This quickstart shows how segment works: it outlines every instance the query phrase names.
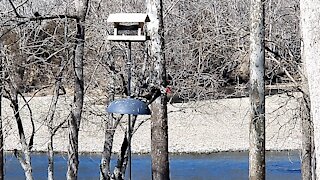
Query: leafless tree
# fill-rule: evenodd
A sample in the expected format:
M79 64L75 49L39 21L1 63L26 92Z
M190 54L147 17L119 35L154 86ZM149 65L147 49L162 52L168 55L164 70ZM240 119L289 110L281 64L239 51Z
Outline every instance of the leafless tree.
M264 43L265 33L265 29L264 20L265 16L264 11L264 0L251 0L250 19L251 17L250 36L250 92L251 114L250 122L249 139L250 143L249 152L249 179L261 180L265 178L265 84L264 80L265 72L265 47Z
M11 75L9 75L6 81L6 82L8 89L5 89L6 92L4 96L10 100L14 115L17 125L18 129L18 133L20 138L21 150L16 149L14 150L14 154L19 161L25 173L25 175L26 179L31 180L33 179L32 173L31 158L31 151L33 144L33 139L35 131L33 122L32 111L30 107L24 97L21 93L16 86L17 86L16 82L16 74L13 69L9 70L7 67L6 72L7 73L11 72ZM33 127L29 141L28 143L28 140L26 136L24 128L23 129L22 119L20 115L19 98L18 100L19 95L24 100L29 111L30 119ZM7 66L8 68L8 63Z
M171 102L178 102L231 97L248 96L249 68L249 6L250 2L246 0L234 0L218 1L199 0L195 1L163 1L164 6L163 10L164 32L163 36L166 42L165 51L166 70L172 79L168 85L172 87ZM105 17L114 12L145 12L145 0L131 0L129 1L110 2L102 1L90 1L90 9L86 11L86 44L84 48L83 61L83 81L86 82L83 93L89 100L84 103L84 113L92 113L104 118L105 136L105 146L101 163L101 176L111 175L109 163L110 161L114 131L121 122L100 112L92 111L91 106L98 103L103 104L112 101L114 97L122 96L126 85L125 60L125 44L117 43L108 46L105 39L109 31L106 27ZM52 43L48 37L42 39L38 37L49 32L44 27L48 24L54 25L51 21L62 22L67 18L71 28L78 21L78 30L82 29L83 22L70 3L78 1L36 1L32 0L22 1L11 1L4 5L0 2L1 10L0 16L2 20L0 24L9 37L14 37L14 29L21 33L16 34L18 41L10 51L18 48L20 41L25 48L11 58L20 61L14 65L19 72L17 76L25 75L23 79L18 79L23 86L16 87L23 93L29 93L47 86L46 81L50 82L50 87L54 84L58 87L60 82L56 78L60 72L58 67L54 71L49 64L50 58L57 50L44 43L44 39ZM272 85L279 83L286 84L295 80L297 85L301 82L297 70L300 61L299 12L298 1L278 0L266 1L266 35L265 39L266 55L266 83ZM138 98L141 85L149 77L157 87L165 75L161 76L160 81L152 79L159 76L148 72L153 72L155 63L153 57L144 61L139 50L144 48L140 43L132 55L135 60L136 67L133 67L133 79L137 88L134 88L135 94ZM70 32L68 44L74 42L74 48L82 47L83 37L79 35L74 39L74 32ZM68 82L75 80L70 67L66 67L64 80ZM79 115L81 99L78 98L77 120L69 120L79 124L74 125L81 129ZM125 156L119 158L124 171ZM164 94L152 104L157 106L157 101L164 100ZM105 58L106 54L113 54L115 59ZM74 88L73 83L65 83L67 88ZM50 4L53 8L44 8L43 4ZM138 72L145 65L145 74ZM43 71L50 68L50 73ZM6 51L8 57L13 55ZM276 92L286 92L281 89ZM126 153L126 147L121 151ZM69 59L78 54L74 53ZM124 145L127 139L123 138ZM56 66L61 62L55 62ZM24 59L30 60L26 63ZM56 35L64 32L57 32ZM52 111L55 106L51 106Z
M48 179L53 180L54 178L54 145L53 147L54 136L59 129L60 129L62 125L66 123L66 120L60 120L60 122L55 122L55 119L54 119L57 107L57 104L60 96L66 94L66 91L63 85L64 74L68 66L70 57L69 56L69 49L70 49L68 41L68 18L64 18L61 23L57 23L55 27L58 28L52 32L57 32L51 35L54 36L60 37L60 40L54 44L58 44L58 42L62 43L58 49L55 53L60 54L56 56L60 58L58 61L58 69L56 73L52 75L56 78L54 78L54 86L52 96L52 100L45 120L47 124L49 133L50 135L48 145ZM57 53L56 52L61 52Z
M316 178L315 170L316 168L315 152L314 141L314 126L311 114L311 107L309 89L306 68L305 69L306 61L304 54L305 49L304 48L304 44L302 41L301 46L301 57L302 61L300 71L301 77L301 81L300 90L303 94L301 102L301 111L300 109L301 115L300 114L301 120L301 130L302 138L301 161L301 165L302 179L306 180L309 179L315 180ZM301 19L303 14L304 13L301 13Z
M85 21L87 13L89 6L89 0L75 0L74 2L77 15L76 24L77 29L76 30L76 40L75 45L73 66L74 70L74 100L71 115L70 121L68 122L69 132L69 140L68 157L68 161L67 180L73 180L77 179L78 167L79 163L78 144L78 135L80 126L82 110L83 109L84 91L83 63L84 56L85 38Z
M5 65L5 90L5 97L10 100L16 122L18 129L19 139L20 137L21 150L15 149L14 154L19 161L25 173L26 179L33 179L32 173L31 160L31 150L34 142L33 141L35 131L34 126L34 120L32 115L32 111L28 103L23 96L19 87L22 87L23 77L20 72L24 70L24 68L22 64L23 60L23 54L21 50L19 45L23 44L23 42L19 41L19 32L11 32L2 37L2 40L6 48L3 49L3 53L5 58L3 62ZM19 104L19 98L25 101L25 105L28 109L30 114L29 114L32 126L32 130L29 142L27 138L20 113L21 108ZM16 62L11 58L15 58ZM12 46L13 43L16 46ZM14 43L18 41L19 43ZM22 34L24 33L22 30Z
M114 173L111 173L110 165L112 153L113 139L115 131L120 121L121 117L120 118L116 118L112 115L110 114L106 120L105 118L105 124L104 122L105 128L105 138L104 145L100 167L100 180L108 180L112 177L110 176ZM115 89L116 73L114 68L111 68L115 66L114 57L113 59L112 53L109 53L108 59L109 59L108 65L109 64L108 68L110 73L109 75L111 79L108 84L108 96L107 105L110 102L114 101L115 97Z
M319 70L320 66L317 60L320 52L319 51L318 39L316 38L319 34L318 27L319 29L319 16L320 12L318 8L317 2L306 0L308 1L300 1L301 21L302 48L301 52L306 74L310 96L310 101L312 122L308 119L304 120L304 127L308 130L304 132L309 132L305 138L309 136L309 138L306 142L304 139L303 143L307 143L305 149L308 148L312 151L312 144L310 144L310 139L312 143L312 127L308 126L313 124L314 132L314 136L315 160L315 164L314 164L312 163L312 152L310 152L311 154L302 154L308 156L305 163L307 163L303 172L303 178L309 177L309 179L319 179L320 169L318 165L319 159L319 154L317 150L319 146L319 114L318 110L319 106L319 100L317 97L320 95L318 90L319 86L316 82L320 81L319 80ZM312 167L314 165L315 165L315 174L313 176ZM305 151L302 152L305 153Z
M160 180L170 179L169 174L168 144L168 126L167 103L167 97L165 93L162 93L151 105L152 116L151 119L151 147L152 169L152 178L155 179L162 179ZM148 13L150 19L150 23L148 25L148 32L150 35L150 55L154 70L152 76L153 77L152 81L159 89L163 86L167 86L166 60L165 59L164 50L165 46L164 41L164 32L163 9L163 4L162 0L146 0L147 13Z
M3 55L2 51L3 47L1 40L0 43L0 149L0 180L3 180L4 178L4 143L3 128L2 108L1 109L2 105L3 87Z
M12 2L10 1L15 14L16 18L20 18L22 21L18 22L18 26L26 24L30 21L36 24L40 23L44 20L49 20L65 18L70 18L76 20L77 26L77 31L74 55L75 89L75 100L72 113L72 117L70 123L70 141L69 166L67 178L70 179L77 178L78 158L78 153L77 140L80 123L83 100L83 64L84 42L84 22L86 13L88 6L88 2L75 2L76 8L78 14L73 16L65 15L61 15L43 16L36 12L33 17L22 15L19 14L21 8L16 8ZM35 38L31 41L25 41L30 44L32 48L28 48L32 50L24 52L31 57L33 61L40 62L46 62L53 59L51 58L59 53L65 49L63 47L52 54L48 52L48 47L43 47L42 41L36 41L37 38L42 36L46 37L49 33L42 30L38 31L30 31ZM57 97L53 101L54 106L51 106L50 112L48 117L49 123L50 128L52 128L52 119L54 115L55 105ZM56 95L60 94L61 86L61 79L56 81ZM58 78L61 78L62 72L65 67L61 67L63 68L57 71ZM13 87L11 92L18 91L24 86L20 86L18 87ZM50 174L50 170L52 173L52 163L50 160L49 170L49 178L53 176ZM35 68L36 69L32 69L31 74L40 70ZM50 134L54 134L57 128L53 128ZM67 61L61 61L62 66L65 66ZM50 152L50 156L52 156L52 145L49 150ZM41 84L41 82L35 82L31 81L34 84ZM50 37L44 40L50 41ZM22 70L25 71L24 67L22 65ZM9 31L4 34L11 33ZM23 77L24 72L22 72L22 77ZM50 28L55 29L54 26ZM22 80L28 78L21 78ZM43 76L44 73L40 74ZM52 140L52 135L50 139ZM38 74L34 75L37 76Z
M314 143L314 131L312 118L310 113L311 111L310 102L310 98L308 88L308 83L307 79L305 75L305 71L303 70L302 78L303 78L301 85L301 91L303 95L301 101L301 108L300 112L301 122L302 146L301 153L301 165L302 179L306 180L315 179L315 164ZM303 51L303 46L302 48L302 53ZM304 57L303 54L302 57Z

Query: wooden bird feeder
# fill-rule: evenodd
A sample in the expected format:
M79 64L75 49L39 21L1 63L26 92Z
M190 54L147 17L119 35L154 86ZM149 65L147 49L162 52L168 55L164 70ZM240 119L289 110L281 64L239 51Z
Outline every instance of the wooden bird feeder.
M113 23L114 27L113 34L108 36L107 39L111 41L118 41L137 42L142 42L147 40L147 36L145 31L144 30L144 26L146 22L150 22L150 20L147 14L141 13L117 13L115 14L110 14L107 20L108 23Z

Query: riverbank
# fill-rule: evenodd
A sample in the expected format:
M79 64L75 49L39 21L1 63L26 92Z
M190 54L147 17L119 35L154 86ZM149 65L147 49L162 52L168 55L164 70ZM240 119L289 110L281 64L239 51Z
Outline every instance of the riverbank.
M227 99L176 104L168 105L169 152L174 153L207 153L223 151L244 151L248 149L249 145L249 98L236 98L234 99ZM298 105L297 100L300 94L293 94L295 98L284 95L277 95L266 97L266 140L267 138L266 146L267 150L292 150L300 148L300 121L297 109ZM105 118L105 105L99 105L97 98L87 98L80 130L79 135L79 152L101 152L103 148L104 134L103 118ZM51 100L50 96L44 97L35 97L29 100L29 104L33 111L33 117L35 121L36 130L33 151L46 151L48 139L48 124L44 121L47 115ZM20 149L16 124L8 101L3 101L3 110L5 142L4 150ZM146 153L150 152L150 121L147 116L142 116L137 120L137 124L143 122L133 136L132 143L132 149L133 153ZM54 147L56 152L66 152L68 145L68 132L67 125L63 125L54 137ZM61 97L55 117L55 126L67 119L71 108L69 104L73 98L67 97ZM124 134L126 117L115 132L113 152L119 152ZM27 108L23 107L21 111L22 118L27 137L29 137L31 132L31 125Z

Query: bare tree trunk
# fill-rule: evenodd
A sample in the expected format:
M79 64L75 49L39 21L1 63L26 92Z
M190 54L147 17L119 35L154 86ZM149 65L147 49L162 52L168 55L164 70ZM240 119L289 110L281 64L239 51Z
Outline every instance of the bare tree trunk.
M48 145L48 180L53 180L54 178L54 157L53 142L54 136L56 132L65 122L65 121L61 122L58 126L54 127L54 122L53 124L54 116L56 110L59 97L61 95L60 90L63 88L62 83L63 73L68 63L69 59L69 53L67 47L67 17L65 20L64 36L65 50L65 55L64 59L60 62L59 67L60 67L59 71L56 76L56 80L53 95L52 100L47 118L46 117L46 122L48 122L48 127L50 135ZM61 94L65 94L65 89L64 92Z
M128 132L130 131L126 131L125 133L121 147L120 153L118 157L117 164L114 169L111 179L114 180L122 180L125 178L125 174L129 159L129 142L128 138L129 138ZM135 125L135 124L137 116L133 116L131 126L131 128L132 130ZM118 124L121 118L120 116L120 118L116 120L117 125ZM129 179L131 178L130 176ZM130 169L129 170L130 172Z
M106 127L105 134L104 148L102 153L102 157L100 167L100 180L109 180L110 178L111 173L110 172L110 164L112 153L113 139L115 131L116 130L110 129L113 128L107 121L105 127Z
M124 180L126 168L128 161L128 146L127 131L124 136L124 138L121 147L120 153L117 161L117 165L115 166L114 171L112 176L112 180Z
M2 51L3 45L2 47L2 42L0 42L0 180L3 180L4 178L4 153L3 146L4 148L3 138L3 134L2 117L2 105L3 87L3 56Z
M73 108L71 113L71 117L69 120L69 137L68 160L68 164L67 179L71 180L72 179L77 179L78 163L79 165L78 154L78 134L80 126L81 117L83 105L84 92L83 69L83 63L84 41L84 29L83 24L80 24L80 22L77 22L77 43L75 51L74 65L75 77L74 97L74 101Z
M31 153L30 153L32 146L33 141L34 140L30 139L30 143L28 144L25 136L24 129L22 123L21 117L19 111L18 98L18 94L17 90L12 87L11 88L11 92L10 96L11 106L13 108L14 114L18 128L18 132L22 149L21 151L16 149L14 150L14 154L20 163L22 168L23 169L25 174L26 180L33 180L32 172L31 159ZM33 138L33 135L30 137Z
M71 114L71 118L69 120L69 138L68 157L68 161L67 180L76 180L78 171L79 160L78 155L78 135L80 126L84 95L84 90L83 67L84 52L85 36L85 19L88 8L88 0L75 0L74 2L76 7L77 13L78 18L76 23L77 27L76 41L76 45L74 53L74 63L73 61L75 83L74 86L74 99L73 106Z
M314 131L312 119L310 110L311 112L310 96L308 86L308 80L306 76L305 61L303 53L304 53L304 47L302 42L301 44L301 48L302 66L300 74L301 74L302 81L300 89L303 95L302 99L300 112L301 122L302 147L301 148L301 169L302 179L305 180L315 180L315 165L314 142Z
M53 143L53 137L51 134L50 137L48 144L48 180L53 180L54 178L54 158Z
M112 153L113 139L115 131L116 128L120 119L118 120L114 119L110 114L107 119L105 121L105 136L104 145L100 167L100 180L109 180L111 175L110 168L110 164ZM111 81L108 86L109 87L108 92L108 102L110 102L114 101L115 89L115 74L114 70L110 67L111 75ZM110 64L113 68L115 65L114 58L111 55L107 58L110 60Z
M109 116L105 123L105 138L104 145L100 167L100 180L107 180L111 179L110 163L112 154L113 139L116 127L118 126L116 125L120 122L120 118L119 120L112 119L114 118L110 115ZM109 99L114 99L113 97Z
M303 89L302 87L303 96L301 104L301 111L300 109L301 117L301 129L302 139L301 160L301 165L302 179L305 180L314 180L315 178L314 174L315 172L314 146L314 142L313 138L314 136L313 124L312 119L310 115L310 100L309 93L307 89L307 83L306 79L304 84L303 82Z
M48 123L48 127L50 135L49 141L48 144L48 180L53 180L54 178L54 159L53 142L53 138L56 132L65 122L66 121L61 122L57 127L54 127L53 121L58 101L58 99L60 95L60 91L62 82L61 82L63 70L64 70L65 65L62 61L62 65L63 64L56 78L57 80L55 83L54 97L53 95L52 100L49 111L49 113L46 119L46 120Z
M303 168L309 168L307 169L303 169L303 178L305 178L304 176L312 177L312 179L320 179L320 170L319 165L320 159L320 155L319 151L320 147L320 115L319 111L320 105L320 93L319 89L320 87L318 82L320 82L320 44L319 38L320 34L320 1L308 0L300 0L301 23L302 45L302 59L304 63L305 67L305 71L307 76L308 85L310 96L311 116L312 122L309 120L309 122L305 122L304 127L309 128L308 131L312 131L312 124L313 121L314 137L314 147L308 144L303 148L308 148L315 149L315 163L313 163L313 157L306 157L309 159L305 163ZM303 139L303 141L310 141L310 139ZM313 169L316 169L315 173L312 173ZM308 138L312 138L312 135ZM312 166L310 168L306 166ZM305 165L308 163L310 165ZM305 158L303 155L303 159ZM302 135L305 136L306 134Z
M165 93L162 93L161 96L154 101L151 106L152 113L151 120L151 147L152 169L152 179L159 180L165 180L169 179L169 170L168 147L168 128L167 105L167 97ZM159 89L163 86L166 81L166 67L164 51L164 36L163 13L163 7L162 0L146 0L147 12L150 18L150 22L148 26L148 29L151 40L151 49L150 47L151 60L154 64L154 77L153 81Z
M250 141L249 156L249 179L254 180L261 180L265 179L265 86L264 81L265 69L264 38L265 34L264 29L264 0L251 0L251 21L250 44L250 90L251 116L249 136Z

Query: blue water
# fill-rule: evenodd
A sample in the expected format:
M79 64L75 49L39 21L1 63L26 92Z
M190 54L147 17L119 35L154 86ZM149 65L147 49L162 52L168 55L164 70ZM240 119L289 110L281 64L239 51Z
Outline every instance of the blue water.
M234 152L232 153L216 153L208 155L174 155L170 156L170 176L172 180L237 180L248 179L248 153L240 152ZM267 173L266 177L270 180L296 180L301 179L300 163L299 154L296 152L274 152L272 153L267 153L266 165ZM96 180L99 176L99 171L100 155L82 155L80 157L79 174L78 179L83 180ZM132 180L151 180L151 161L149 155L134 155L132 159ZM6 154L5 174L5 178L11 180L20 180L24 179L23 171L16 159L10 154ZM36 180L43 180L47 179L47 156L44 154L37 154L32 157L33 174ZM65 180L66 166L67 157L64 155L55 155L55 178L58 180ZM112 166L113 168L116 160L112 159Z

